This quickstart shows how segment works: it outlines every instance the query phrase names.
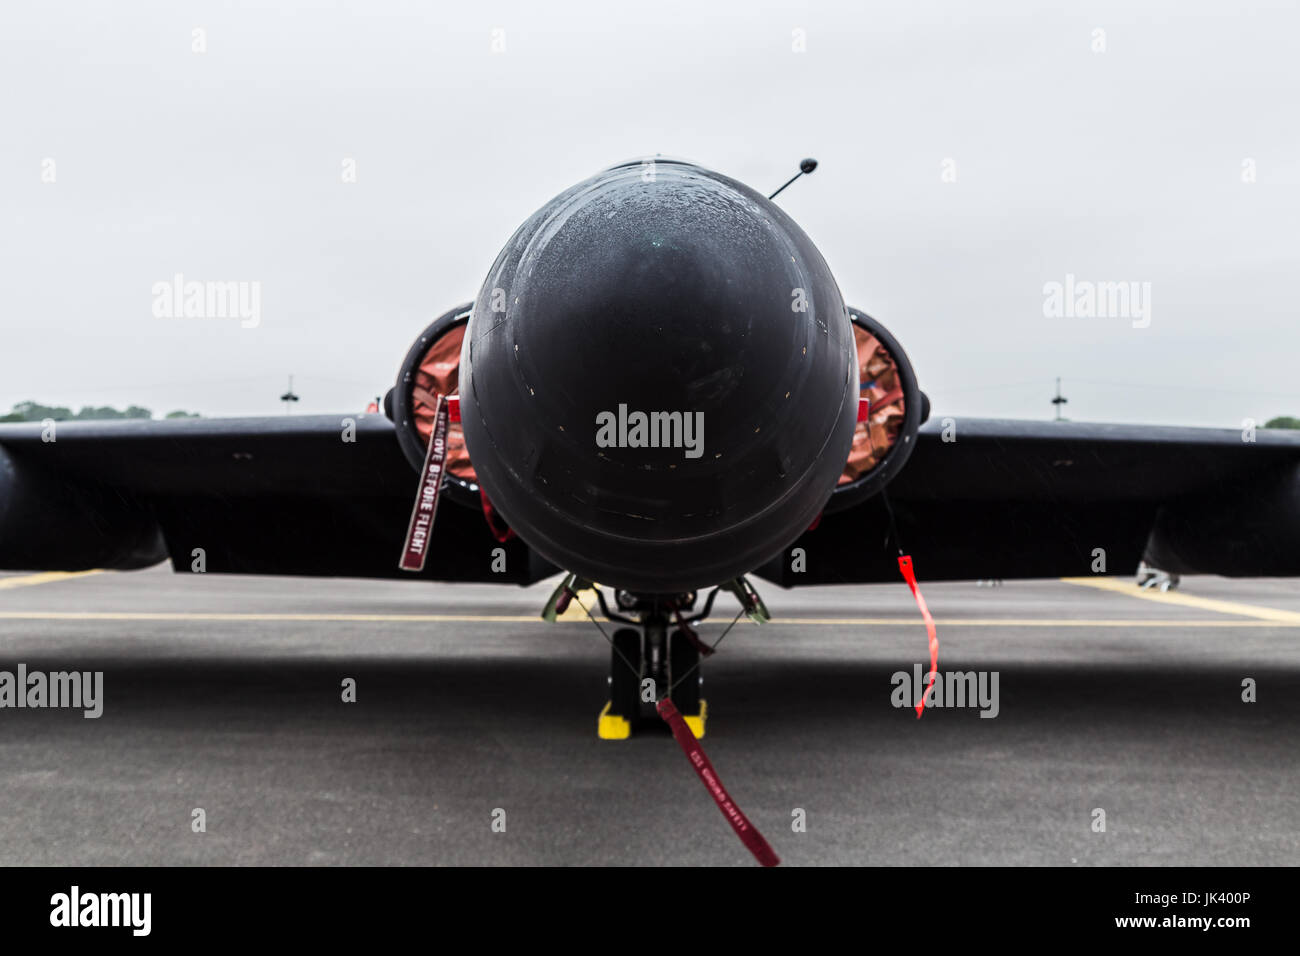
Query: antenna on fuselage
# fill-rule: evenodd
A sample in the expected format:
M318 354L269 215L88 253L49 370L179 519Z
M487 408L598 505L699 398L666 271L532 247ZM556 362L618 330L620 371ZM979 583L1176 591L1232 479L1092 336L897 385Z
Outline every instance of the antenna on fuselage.
M802 175L811 174L817 167L818 163L816 159L810 158L804 158L800 164L800 171L768 197L769 200L773 199Z

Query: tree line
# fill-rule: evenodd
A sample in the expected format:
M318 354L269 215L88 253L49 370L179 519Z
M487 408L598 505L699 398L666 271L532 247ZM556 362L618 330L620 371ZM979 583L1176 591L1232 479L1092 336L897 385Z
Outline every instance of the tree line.
M150 409L132 404L122 411L109 406L84 406L78 411L74 412L71 408L62 406L49 406L30 401L16 403L10 412L0 416L0 422L19 422L42 421L49 419L56 421L89 420L151 419L154 415ZM166 419L199 417L198 413L176 410L165 414Z

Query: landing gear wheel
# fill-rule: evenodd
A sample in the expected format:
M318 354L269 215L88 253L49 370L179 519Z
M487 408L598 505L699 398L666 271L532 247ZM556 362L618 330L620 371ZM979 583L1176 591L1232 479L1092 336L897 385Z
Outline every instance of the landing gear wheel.
M700 692L699 652L686 635L679 629L672 633L670 641L670 680L677 685L670 694L673 703L682 714L696 714L699 708Z
M700 653L697 647L687 634L678 628L670 635L669 677L676 685L671 693L672 702L683 716L697 737L703 737L706 713L705 704L701 696L702 676L699 665Z
M611 661L608 681L610 698L598 718L598 738L603 739L621 740L630 737L634 725L638 718L640 671L642 656L641 633L632 627L616 630L612 638Z
M637 718L639 710L639 689L640 679L639 670L642 658L641 633L635 628L622 628L615 631L612 638L609 690L610 698L609 714L632 722Z

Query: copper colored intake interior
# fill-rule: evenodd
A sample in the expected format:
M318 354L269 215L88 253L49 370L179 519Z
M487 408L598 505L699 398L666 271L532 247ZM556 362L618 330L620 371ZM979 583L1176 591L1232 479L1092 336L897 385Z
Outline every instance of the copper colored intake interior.
M897 440L903 426L905 406L897 366L888 352L873 335L856 325L854 329L860 365L861 396L871 399L870 418L857 424L851 449L838 485L848 484L873 469ZM431 345L418 367L412 395L416 429L426 445L431 432L437 396L457 394L459 357L466 325L462 323L454 327ZM476 476L466 450L463 432L458 423L449 425L447 469L457 478L476 483Z
M462 323L455 326L432 344L418 366L412 393L412 405L416 428L423 442L427 446L432 429L437 397L457 394L459 360L466 324ZM459 424L451 423L448 429L446 469L453 475L468 482L476 482L476 476L466 449L463 431Z
M851 449L838 485L844 485L858 479L876 466L896 441L903 427L905 407L901 383L896 363L881 343L867 331L855 324L854 328L860 367L860 396L871 400L870 414L867 420L857 424Z

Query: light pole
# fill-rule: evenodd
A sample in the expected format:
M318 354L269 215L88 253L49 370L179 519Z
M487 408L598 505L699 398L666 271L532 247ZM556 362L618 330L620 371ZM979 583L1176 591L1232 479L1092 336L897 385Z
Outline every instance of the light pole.
M286 414L290 414L291 403L298 402L300 397L293 392L293 376L290 374L288 389L284 394L280 396L280 400L285 403L285 408Z
M1055 421L1062 421L1061 408L1062 405L1068 403L1068 399L1062 396L1060 386L1061 380L1058 376L1056 379L1056 394L1051 403L1055 406Z

